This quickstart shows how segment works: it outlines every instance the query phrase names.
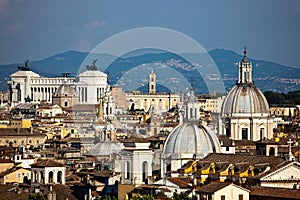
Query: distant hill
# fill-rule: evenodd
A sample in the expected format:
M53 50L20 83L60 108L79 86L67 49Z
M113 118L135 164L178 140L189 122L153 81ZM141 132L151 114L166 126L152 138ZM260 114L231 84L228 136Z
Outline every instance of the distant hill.
M208 93L203 77L200 76L192 65L186 61L183 57L172 53L147 53L147 54L123 58L117 58L106 68L105 73L109 73L109 78L110 84L115 84L130 70L145 63L159 64L169 66L177 71L190 81L192 76L194 81L193 84L197 93ZM270 90L280 92L285 92L297 90L300 90L300 69L289 67L272 62L248 58L252 62L253 70L253 76L255 84L262 90L265 91ZM29 66L31 70L36 72L42 75L51 77L56 76L61 76L62 73L67 72L75 77L81 64L88 54L86 53L75 51L68 51L37 61L31 61ZM220 49L216 49L208 53L217 65L219 70L227 91L235 84L238 76L237 63L242 60L242 55L230 50ZM22 65L22 63L14 63L16 64L0 65L0 90L7 90L6 82L10 75L17 70L17 66ZM95 55L92 57L99 58L107 58L111 59L115 57L108 55ZM101 66L101 59L98 59L97 66ZM189 54L190 57L197 56ZM170 74L163 74L167 77ZM146 90L147 87L140 87Z

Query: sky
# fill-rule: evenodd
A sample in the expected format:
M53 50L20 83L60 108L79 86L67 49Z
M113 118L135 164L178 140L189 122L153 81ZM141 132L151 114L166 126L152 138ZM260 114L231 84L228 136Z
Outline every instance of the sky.
M219 1L215 0L204 1L200 0L98 0L0 0L0 64L23 62L27 59L38 60L69 50L75 50L89 52L101 42L113 35L133 28L150 27L161 27L178 31L194 39L208 51L218 48L222 48L232 50L242 54L244 46L247 45L249 57L267 60L293 67L300 67L298 60L300 52L300 1L296 0L250 0L246 1L236 0Z

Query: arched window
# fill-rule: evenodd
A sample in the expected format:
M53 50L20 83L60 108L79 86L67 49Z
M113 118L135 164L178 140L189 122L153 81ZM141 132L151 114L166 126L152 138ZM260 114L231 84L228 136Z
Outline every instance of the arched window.
M144 161L142 165L142 181L145 182L148 176L148 162L146 161Z
M65 101L64 103L64 107L68 107L68 101Z
M40 183L43 184L44 184L44 175L43 171L40 171Z
M157 135L157 128L155 126L154 131L154 135Z
M125 164L125 179L129 179L130 177L130 164L128 160Z
M35 180L32 182L37 182L37 172L35 171L33 171L32 179Z
M269 152L269 156L274 156L275 154L275 148L274 147L270 147Z
M248 138L248 128L242 128L242 139L243 139L247 140Z
M63 184L62 183L62 171L58 171L57 174L57 183Z
M53 172L51 170L48 175L48 181L49 183L53 183Z

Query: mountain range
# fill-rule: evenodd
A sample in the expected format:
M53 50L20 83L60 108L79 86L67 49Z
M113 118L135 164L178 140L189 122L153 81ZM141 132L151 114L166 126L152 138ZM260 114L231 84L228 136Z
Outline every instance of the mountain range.
M116 57L109 55L93 55L92 57L99 59L95 65L101 66L106 59L114 61L103 71L109 75L109 83L112 85L118 83L123 83L122 78L126 77L128 82L129 77L134 77L134 75L128 76L128 72L136 74L137 79L141 79L144 84L139 85L141 90L147 90L145 86L147 77L141 76L141 69L147 69L149 68L137 68L139 66L148 65L150 70L154 65L168 67L172 71L176 70L175 75L178 71L178 76L182 75L187 80L192 83L197 93L209 93L204 80L206 77L201 76L197 71L196 65L201 67L201 63L190 63L184 57L194 58L199 55L186 54L185 56L167 52L160 53L148 53L135 56L125 57ZM284 92L300 90L300 68L294 68L286 66L273 62L248 58L252 62L253 70L253 78L257 87L264 91L272 90L270 91ZM69 73L75 77L84 60L89 54L84 52L72 51L67 51L44 59L30 62L29 69L43 76L51 77L60 76L64 73ZM235 84L238 77L238 63L242 60L243 56L233 51L224 49L216 49L207 53L218 67L226 92ZM0 65L0 90L6 91L7 87L6 82L9 78L11 74L18 70L17 67L23 65L22 63L13 63L15 64ZM171 75L167 73L162 73L159 78L165 80ZM134 72L134 68L138 69L137 72ZM149 70L146 74L150 72Z

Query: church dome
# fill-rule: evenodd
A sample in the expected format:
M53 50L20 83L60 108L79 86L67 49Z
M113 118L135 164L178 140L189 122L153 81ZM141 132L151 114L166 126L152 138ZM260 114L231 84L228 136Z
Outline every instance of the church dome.
M172 156L173 159L180 158L192 158L195 154L197 158L202 158L211 153L217 153L221 152L219 142L217 136L211 131L209 127L203 125L199 125L192 121L187 121L182 124L177 126L168 136L165 143L164 147L163 152L166 156Z
M111 142L105 141L107 142L100 142L98 143L92 148L88 151L88 155L97 156L109 156L113 154L117 154L121 152L121 151L124 147L124 145L118 142Z
M54 94L54 96L72 96L76 95L76 92L75 88L70 85L66 84L64 84L60 86Z
M246 54L247 52L245 48L243 61L239 65L239 78L236 85L232 88L226 96L223 102L221 112L223 116L235 116L233 115L239 116L250 117L254 115L260 116L264 115L268 115L269 111L269 106L267 101L265 97L261 91L256 87L252 81L252 65L248 60Z
M255 114L268 114L269 110L268 102L262 92L253 84L238 84L231 89L224 100L222 107L222 113L224 116L234 114L241 114L245 115L250 114L250 115Z

